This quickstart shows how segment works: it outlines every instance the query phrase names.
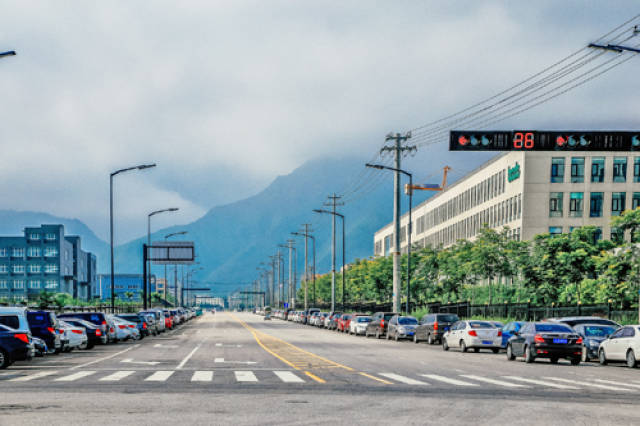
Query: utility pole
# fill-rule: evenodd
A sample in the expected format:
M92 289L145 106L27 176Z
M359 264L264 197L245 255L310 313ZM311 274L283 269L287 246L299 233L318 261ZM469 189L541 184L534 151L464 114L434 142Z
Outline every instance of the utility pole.
M308 293L309 273L308 250L308 238L314 238L311 234L312 230L310 224L303 224L304 231L300 232L292 232L292 235L300 236L304 236L305 247L304 256L305 260L304 291L304 307L305 311L308 310ZM314 246L315 248L315 241ZM314 275L315 278L315 272Z
M393 141L393 146L386 146L381 149L381 153L387 152L391 152L395 157L394 190L394 240L393 263L393 286L392 299L394 312L400 312L401 302L401 263L400 240L400 222L401 200L400 196L401 186L400 172L401 166L401 158L405 155L417 150L416 146L402 145L411 138L411 131L403 135L399 133L391 133L386 136L385 141Z
M328 196L329 201L324 204L324 205L332 208L332 273L331 296L331 312L335 312L336 272L336 207L344 205L345 204L337 201L343 197L339 196L335 194Z

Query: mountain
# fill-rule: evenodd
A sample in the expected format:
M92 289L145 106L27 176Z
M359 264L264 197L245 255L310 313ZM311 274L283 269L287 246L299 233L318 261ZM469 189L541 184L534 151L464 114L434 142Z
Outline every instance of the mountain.
M46 213L27 211L0 210L0 235L7 236L22 236L24 228L31 226L37 227L43 224L63 224L65 228L65 235L79 235L81 238L81 245L83 250L91 252L97 255L99 263L108 252L109 247L107 243L96 236L91 229L78 219L71 219L54 216Z

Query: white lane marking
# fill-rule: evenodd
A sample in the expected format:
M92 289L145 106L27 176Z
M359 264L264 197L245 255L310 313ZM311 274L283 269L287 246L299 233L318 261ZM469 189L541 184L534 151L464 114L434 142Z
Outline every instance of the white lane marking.
M131 375L136 371L117 371L117 372L99 379L99 381L118 381Z
M73 381L92 375L96 373L96 371L81 371L83 372L78 372L70 375L55 379L55 381L59 381L68 382Z
M288 383L305 383L305 381L293 373L289 371L274 371L274 374L280 378L283 382Z
M594 381L605 384L627 387L640 388L640 384L636 384L620 382L598 379L594 379Z
M224 359L225 358L215 358L214 361L216 363L223 363L225 362Z
M427 383L413 379L403 376L392 373L379 373L379 375L395 380L399 382L411 385L428 385L428 383Z
M160 363L161 362L155 361L134 361L133 359L129 358L128 359L124 359L119 362L124 363L129 363L134 364L149 365L154 366Z
M478 386L478 384L476 384L459 380L446 377L432 374L422 374L422 376L430 379L438 381L459 386Z
M581 388L575 386L563 385L557 383L553 383L545 381L527 378L516 376L503 376L504 378L517 381L545 386L550 387L561 389L572 390L578 390Z
M157 371L145 379L145 381L152 381L163 382L165 381L174 374L174 371Z
M199 348L200 348L201 344L198 344L180 363L176 368L177 369L181 369L195 353Z
M627 392L632 391L632 389L617 387L610 386L599 384L592 383L588 383L588 386L607 390L616 391L622 391ZM567 383L574 384L575 382L576 381L565 379L548 377L544 377L545 379L557 381Z
M20 382L29 381L55 374L58 370L52 370L48 371L43 371L33 374L16 378L12 379L8 380L14 382Z
M527 388L528 386L503 381L474 375L459 375L462 377L483 382L500 386L515 388Z
M195 371L191 379L192 382L211 382L213 379L214 372L212 371Z
M235 377L238 382L257 382L258 380L254 373L251 371L234 371L234 373Z
M127 352L140 346L141 345L137 344L124 350L115 353L105 357L92 361L79 365L69 368L73 370L81 368L109 359L113 358L119 355Z
M158 344L154 344L154 348L177 348L180 346L176 345L170 345Z
M216 343L215 346L220 347L224 344L221 343Z

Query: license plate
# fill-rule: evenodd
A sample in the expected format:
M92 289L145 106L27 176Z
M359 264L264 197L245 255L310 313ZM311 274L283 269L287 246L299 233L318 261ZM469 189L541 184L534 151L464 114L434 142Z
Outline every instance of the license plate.
M493 344L493 342L489 340L484 340L481 342L485 345L489 345Z
M444 331L448 331L449 329L449 327L444 327Z
M554 338L553 341L554 344L567 344L567 339L564 339Z
M407 335L414 335L414 332L413 331L409 331L408 333L407 331Z

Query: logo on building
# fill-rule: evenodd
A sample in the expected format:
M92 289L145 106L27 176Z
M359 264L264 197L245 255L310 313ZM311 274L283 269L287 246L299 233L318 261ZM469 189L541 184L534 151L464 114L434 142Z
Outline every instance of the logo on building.
M521 170L520 166L518 162L517 161L514 167L508 167L508 181L509 183L514 181L519 178L521 174Z

